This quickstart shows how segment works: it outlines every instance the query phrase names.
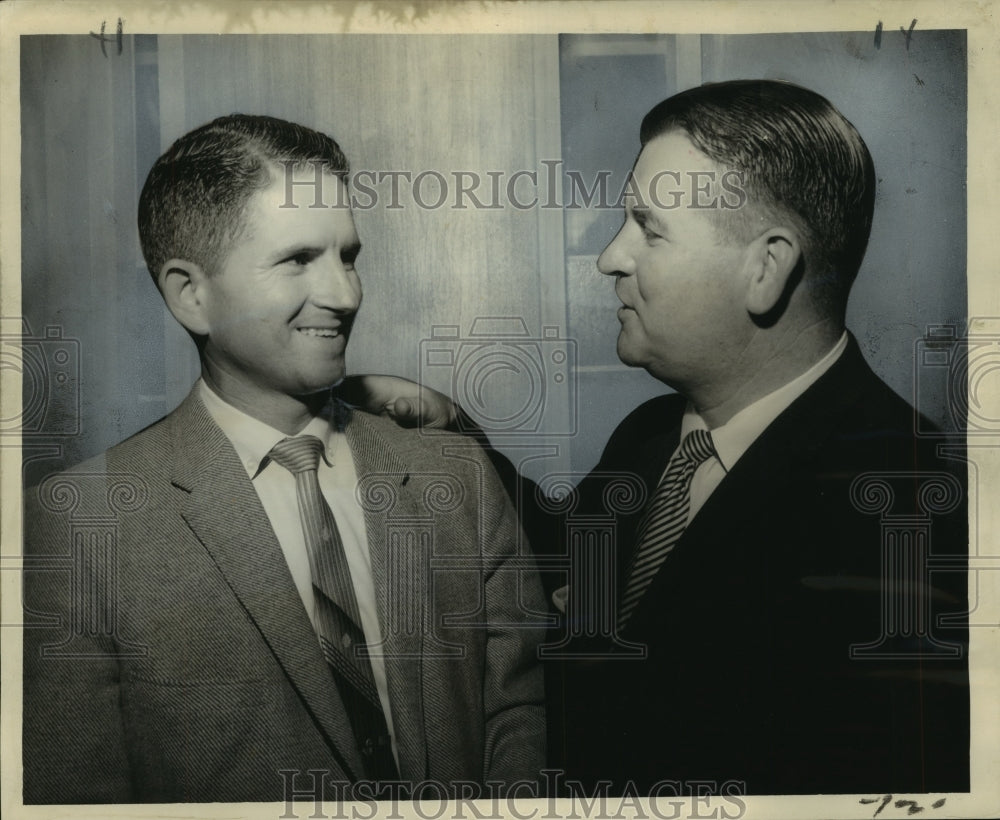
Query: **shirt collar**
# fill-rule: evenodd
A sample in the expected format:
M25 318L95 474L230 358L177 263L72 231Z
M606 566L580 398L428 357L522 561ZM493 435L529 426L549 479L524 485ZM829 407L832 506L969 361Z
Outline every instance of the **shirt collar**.
M845 331L835 345L824 357L802 374L783 386L759 399L733 416L727 423L710 431L718 459L727 473L750 446L776 418L827 371L842 355L848 344L848 335ZM681 441L690 432L697 429L708 429L707 425L689 401L681 422Z
M239 410L220 397L202 378L198 380L199 395L209 413L230 440L250 478L255 478L262 466L263 461L275 444L288 437L285 433ZM320 415L312 418L297 435L312 435L320 439L324 446L324 458L331 464L334 459L334 446L328 406Z

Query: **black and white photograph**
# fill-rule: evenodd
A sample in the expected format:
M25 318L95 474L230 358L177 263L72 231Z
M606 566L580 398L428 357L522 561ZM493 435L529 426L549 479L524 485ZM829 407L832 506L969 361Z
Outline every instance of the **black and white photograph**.
M1000 430L1000 290L996 285L998 71L992 3L562 2L221 3L111 6L17 1L0 5L0 174L3 713L3 811L12 817L525 818L1000 817L1000 555L993 518Z

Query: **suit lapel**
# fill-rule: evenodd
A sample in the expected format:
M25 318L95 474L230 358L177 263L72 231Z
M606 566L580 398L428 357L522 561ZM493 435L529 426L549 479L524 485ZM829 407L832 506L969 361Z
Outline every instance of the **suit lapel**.
M783 514L780 505L789 481L789 472L809 458L835 424L831 420L840 414L854 395L858 381L868 368L852 335L848 347L834 365L770 424L751 445L709 497L680 538L638 605L626 628L626 636L655 614L660 602L672 593L671 565L677 560L689 560L707 572L736 558L733 552L745 550L746 533L768 526L769 517ZM672 443L666 454L666 460L680 441L680 418L668 438ZM634 528L628 534L629 554L635 549ZM685 584L692 582L685 571Z
M426 778L429 767L423 712L423 637L431 627L425 607L430 581L419 535L421 524L426 522L426 509L413 489L407 463L388 439L360 414L352 412L345 430L352 454L358 481L358 495L363 508L383 646L373 649L373 654L381 654L384 661L401 774L404 779L414 781Z
M173 443L172 483L189 493L181 512L189 527L210 554L235 595L240 600L331 745L347 775L357 778L364 770L344 707L266 514L239 458L221 429L214 423L194 390L171 416Z

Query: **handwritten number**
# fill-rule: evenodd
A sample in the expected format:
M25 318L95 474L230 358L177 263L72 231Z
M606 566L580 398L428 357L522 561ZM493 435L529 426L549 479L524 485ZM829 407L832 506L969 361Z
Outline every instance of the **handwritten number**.
M123 19L118 17L116 29L116 34L114 38L105 36L106 30L106 21L102 21L99 34L91 31L90 36L96 39L100 42L100 46L103 56L107 59L106 43L116 42L116 53L120 56L123 52Z
M907 815L911 816L924 811L924 807L920 806L915 800L905 800L901 799L895 801L894 806L896 809L908 808ZM881 803L873 814L873 818L877 816L893 801L893 795L888 794L881 798ZM859 800L859 804L868 805L879 802L879 798L864 798ZM931 808L936 809L940 808L946 803L946 798L942 798L932 803Z
M912 34L917 23L917 19L913 18L908 30L900 26L900 31L904 36L905 49L908 51L912 37ZM883 28L883 23L880 19L877 24L874 36L874 45L877 50L881 48Z
M105 30L105 23L103 20L100 29L100 35L95 35L95 32L90 32L90 36L95 37L100 40L101 46L101 51L105 58L107 57L105 46L106 41L104 36Z

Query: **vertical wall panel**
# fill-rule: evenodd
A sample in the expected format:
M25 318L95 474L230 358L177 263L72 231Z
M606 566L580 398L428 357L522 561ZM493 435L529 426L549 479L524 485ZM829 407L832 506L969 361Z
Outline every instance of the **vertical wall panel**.
M161 320L150 281L137 266L136 213L135 92L134 38L124 37L120 55L113 42L104 54L92 37L21 37L22 101L22 310L36 339L49 332L75 341L68 346L69 361L55 361L59 343L48 337L34 345L47 362L47 435L30 440L58 445L60 456L31 464L27 472L29 483L48 471L74 463L117 442L163 412L162 402L146 405L139 397L162 396ZM66 434L74 424L80 428L73 435Z
M579 435L572 443L572 469L581 474L594 467L612 431L628 413L649 397L669 392L668 388L641 369L625 367L616 356L616 340L620 326L615 313L620 304L614 293L614 279L597 272L597 257L624 222L619 197L639 150L639 123L649 108L678 89L679 75L695 78L700 67L690 66L691 41L680 56L674 35L607 35L561 35L560 40L560 87L564 160L567 179L564 187L567 279L570 333L578 343ZM585 192L569 176L575 173L589 193L596 193L588 206ZM607 192L602 194L597 180L604 174Z

